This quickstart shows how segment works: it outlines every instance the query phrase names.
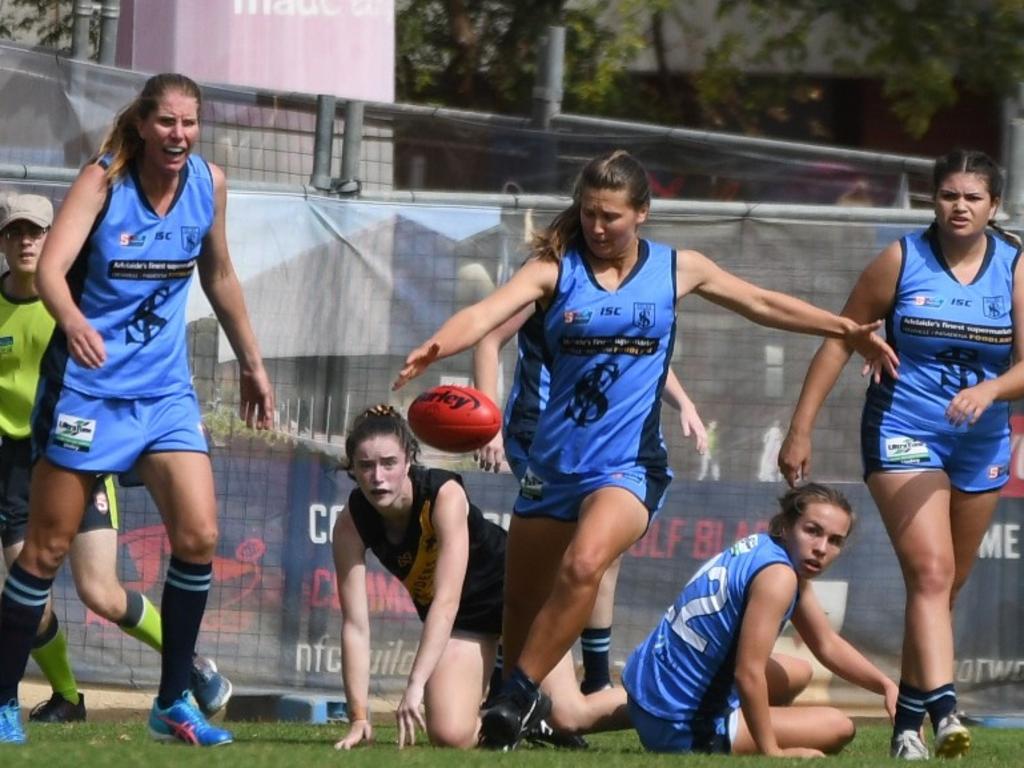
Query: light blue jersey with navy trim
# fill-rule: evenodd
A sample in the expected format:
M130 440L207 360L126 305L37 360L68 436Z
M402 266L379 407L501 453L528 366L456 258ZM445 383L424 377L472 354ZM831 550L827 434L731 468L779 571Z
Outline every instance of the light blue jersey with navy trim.
M529 457L530 466L549 468L563 474L603 472L640 466L665 468L668 456L660 430L660 398L673 348L675 331L676 255L670 246L640 240L637 264L615 292L600 286L579 248L569 248L561 259L557 288L544 317L545 345L549 359L550 383L548 402L540 417Z
M527 450L532 443L540 416L546 405L549 395L550 377L548 369L544 335L545 313L539 305L521 327L517 335L517 362L512 387L506 403L503 421L503 434L506 441L514 440Z
M192 154L180 174L176 196L165 216L158 216L145 197L134 167L113 184L105 206L67 276L73 297L86 318L103 338L108 359L96 370L79 365L67 352L67 339L58 327L43 360L42 375L67 387L96 397L133 398L159 396L191 389L191 375L187 355L185 326L188 291L203 241L214 220L214 192L211 171L203 159Z
M736 650L750 586L757 575L767 566L778 564L794 567L786 550L772 537L762 533L746 537L704 564L687 584L651 634L631 653L623 672L622 681L630 698L651 715L669 720L695 720L719 716L740 706L734 683ZM787 622L796 606L795 595L781 623Z
M1000 236L989 233L983 263L971 284L961 284L952 274L945 260L933 227L901 238L901 265L893 307L886 321L887 339L900 357L899 378L883 377L882 383L869 385L864 415L866 428L882 423L888 413L906 422L946 434L966 431L999 434L1008 429L1009 403L995 401L973 427L951 425L944 414L949 403L959 391L1003 374L1011 364L1013 333L1012 312L1013 274L1021 250Z

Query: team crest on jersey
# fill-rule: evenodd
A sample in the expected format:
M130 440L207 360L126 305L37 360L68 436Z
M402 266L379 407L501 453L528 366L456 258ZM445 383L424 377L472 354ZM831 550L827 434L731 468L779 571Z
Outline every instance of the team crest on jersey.
M647 329L653 326L655 321L655 304L646 302L635 302L633 306L633 325L642 329Z
M72 415L60 413L57 418L54 440L55 444L64 448L78 452L89 452L95 436L96 424L95 419L86 419Z
M186 253L191 253L199 244L201 239L199 227L193 226L181 226L181 239L182 247Z
M927 296L921 296L921 295L913 297L913 305L931 308L939 308L944 304L943 299Z
M991 318L998 318L1003 317L1006 313L1006 305L1004 296L993 296L989 297L983 297L983 308L985 316Z
M121 232L119 239L119 244L123 247L140 247L144 245L146 239L144 235L138 235L128 232Z
M4 336L0 338L0 354L6 354L12 352L14 348L14 340L13 336Z
M589 323L593 313L589 310L583 310L579 311L573 310L567 310L563 312L563 323L567 325L583 325Z

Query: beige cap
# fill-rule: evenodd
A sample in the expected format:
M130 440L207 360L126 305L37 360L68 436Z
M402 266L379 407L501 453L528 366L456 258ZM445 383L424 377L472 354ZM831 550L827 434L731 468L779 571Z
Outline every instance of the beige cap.
M26 194L8 196L2 211L2 220L0 220L0 230L4 229L13 222L20 220L25 220L44 228L50 227L53 220L53 207L51 202L48 198L38 195Z

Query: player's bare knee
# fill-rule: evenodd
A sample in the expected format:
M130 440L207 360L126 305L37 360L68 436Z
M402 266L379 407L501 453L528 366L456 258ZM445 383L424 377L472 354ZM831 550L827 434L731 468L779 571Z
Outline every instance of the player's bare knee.
M30 540L26 540L24 548L18 558L20 565L31 573L44 578L53 578L59 569L67 555L70 548L70 538L56 534L44 536L37 536Z
M564 562L560 577L572 588L590 588L596 592L600 584L605 568L605 559L599 553L581 552L575 552Z
M218 531L216 525L212 525L176 531L171 538L173 554L178 557L193 562L209 562L215 553L218 540Z
M838 710L833 710L830 714L828 726L829 732L833 735L832 742L825 751L831 753L839 752L856 736L856 727L853 721L848 717Z
M476 723L465 723L451 722L442 724L436 723L428 723L428 739L433 746L460 749L467 749L477 746L477 732Z
M954 568L953 563L945 558L933 558L924 562L918 563L913 569L906 572L907 587L916 594L923 596L940 596L947 598L951 594L954 584Z

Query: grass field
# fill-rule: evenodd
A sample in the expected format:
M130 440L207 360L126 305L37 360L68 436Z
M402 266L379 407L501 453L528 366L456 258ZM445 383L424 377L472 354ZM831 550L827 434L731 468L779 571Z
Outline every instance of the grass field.
M376 768L381 765L439 768L514 766L525 768L551 768L562 766L633 768L659 768L671 766L721 766L727 762L742 766L780 765L780 761L763 757L679 756L655 755L643 752L633 732L589 736L590 750L573 752L546 748L522 748L513 753L440 750L420 745L399 752L394 745L394 728L376 728L377 744L347 753L334 752L332 745L344 732L345 725L307 726L293 724L231 723L237 742L214 750L153 743L146 734L144 723L90 723L61 726L29 727L29 745L0 747L0 755L4 768L59 766L144 766L148 768L184 768L188 766L261 768L265 767L343 765L353 768ZM1020 766L1021 731L974 728L974 750L959 763L964 766ZM843 754L826 760L835 768L895 765L887 756L888 726L862 725L855 739Z

